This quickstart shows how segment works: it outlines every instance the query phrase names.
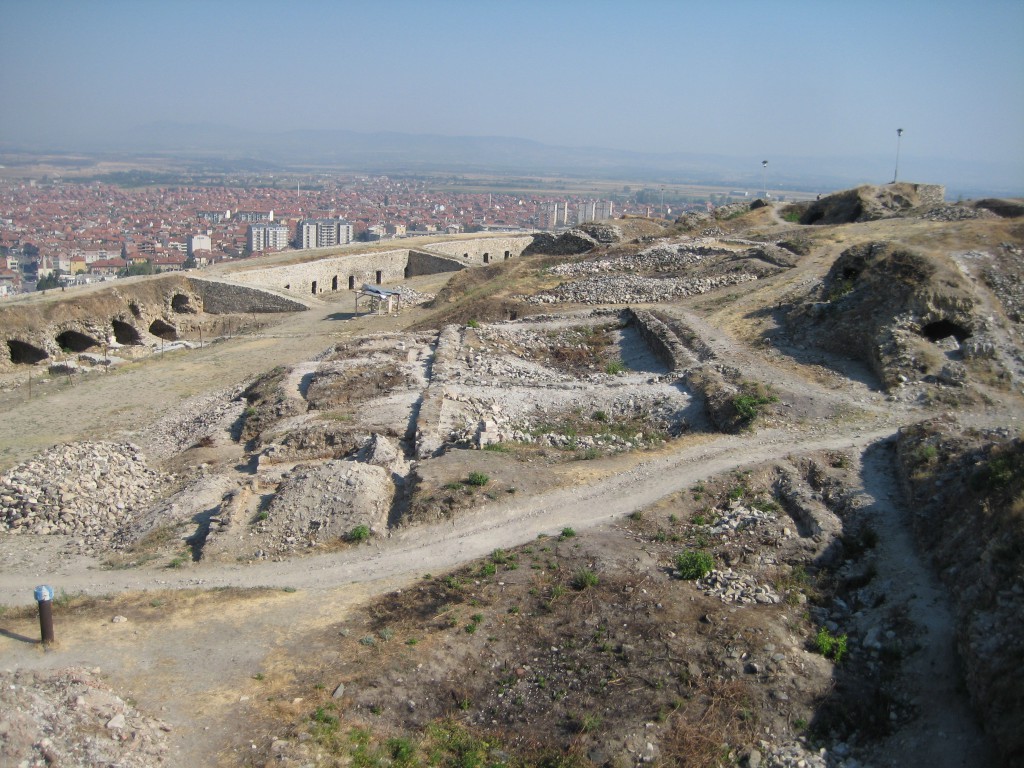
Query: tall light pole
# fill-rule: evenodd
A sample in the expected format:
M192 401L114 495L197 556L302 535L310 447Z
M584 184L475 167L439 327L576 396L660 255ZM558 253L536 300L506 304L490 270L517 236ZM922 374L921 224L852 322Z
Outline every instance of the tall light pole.
M763 196L767 201L766 176L766 169L768 164L768 160L762 160L762 176Z
M903 132L903 128L897 128L897 144L896 163L894 173L893 183L895 184L897 180L898 174L898 170L900 149L901 137Z

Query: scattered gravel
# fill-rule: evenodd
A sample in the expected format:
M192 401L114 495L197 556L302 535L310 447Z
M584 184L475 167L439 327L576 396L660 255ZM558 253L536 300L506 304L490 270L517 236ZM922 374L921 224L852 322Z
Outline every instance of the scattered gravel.
M84 766L128 768L148 768L166 764L168 724L145 716L118 696L98 678L98 670L68 668L52 672L0 672L0 759L0 765L33 768L45 766Z

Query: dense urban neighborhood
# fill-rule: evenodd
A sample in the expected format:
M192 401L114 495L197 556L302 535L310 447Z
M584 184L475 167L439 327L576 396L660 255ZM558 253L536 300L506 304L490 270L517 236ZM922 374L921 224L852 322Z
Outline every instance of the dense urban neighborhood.
M434 180L380 176L319 176L305 183L271 177L229 177L163 185L159 175L153 179L132 178L98 181L65 180L59 177L29 180L10 178L0 182L0 297L38 289L66 287L128 275L176 271L291 248L333 247L355 241L368 241L434 233L445 234L480 231L554 230L622 215L671 216L686 208L700 208L732 199L726 195L665 202L664 190L622 188L615 200L446 190Z

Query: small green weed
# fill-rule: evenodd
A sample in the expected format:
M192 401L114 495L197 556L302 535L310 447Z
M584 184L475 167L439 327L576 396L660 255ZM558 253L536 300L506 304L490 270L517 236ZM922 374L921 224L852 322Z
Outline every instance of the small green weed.
M846 634L838 635L834 635L825 627L821 627L818 632L815 638L815 647L817 651L827 658L831 659L840 664L848 649L848 637Z
M713 569L715 564L713 556L704 550L681 552L676 559L676 565L680 578L684 580L696 580L704 577Z
M358 543L363 542L369 539L371 534L370 528L365 525L357 525L350 530L345 536L346 540L352 543Z
M580 568L575 573L572 580L572 586L579 591L583 591L589 588L597 586L599 582L598 575L591 570L586 568Z
M479 487L485 486L491 481L488 475L482 472L474 471L469 474L465 482L468 485Z

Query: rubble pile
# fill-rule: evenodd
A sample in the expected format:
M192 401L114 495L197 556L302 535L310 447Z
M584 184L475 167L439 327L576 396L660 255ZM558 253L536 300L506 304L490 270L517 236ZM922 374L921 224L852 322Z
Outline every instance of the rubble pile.
M996 218L996 214L984 209L973 208L962 205L948 204L929 207L919 213L920 218L932 221L946 222L985 218Z
M720 597L721 601L742 604L777 604L781 599L777 593L768 586L759 584L753 577L740 574L729 568L725 570L713 570L697 582L698 588L707 595Z
M153 502L171 481L170 477L149 468L140 448L132 443L82 442L55 446L0 476L0 529L16 533L73 535L94 544L109 541L120 527L128 523L136 512Z
M373 532L385 532L395 491L390 471L379 466L351 461L329 461L319 465L306 466L284 474L282 484L269 506L265 517L261 514L252 526L253 542L263 547L258 557L279 555L341 539L355 527L364 525Z
M732 251L712 245L714 239L704 238L689 242L676 244L661 243L636 253L613 258L562 264L550 269L551 274L574 277L612 272L660 272L675 271L681 268L695 265L710 257L734 255Z
M14 766L74 765L79 766L117 765L121 768L146 768L166 764L168 748L166 733L172 729L166 723L145 716L117 695L92 672L74 667L53 672L0 672L0 735L0 764Z
M746 272L733 272L725 275L701 278L672 278L662 279L625 275L618 276L602 275L583 280L563 284L552 290L523 298L528 304L552 304L561 302L587 304L597 303L612 304L656 303L701 294L724 287L757 280L758 275Z
M414 306L424 304L431 301L435 298L436 294L424 293L419 292L407 286L398 286L397 290L400 292L403 306Z
M737 503L723 512L713 526L709 529L708 533L715 536L723 536L755 525L776 521L776 516L772 513L746 507Z

